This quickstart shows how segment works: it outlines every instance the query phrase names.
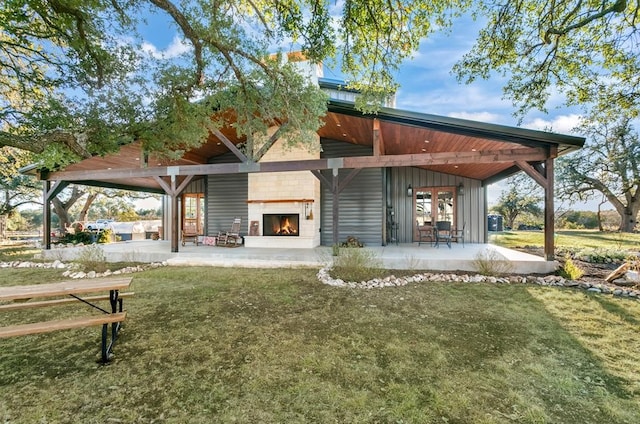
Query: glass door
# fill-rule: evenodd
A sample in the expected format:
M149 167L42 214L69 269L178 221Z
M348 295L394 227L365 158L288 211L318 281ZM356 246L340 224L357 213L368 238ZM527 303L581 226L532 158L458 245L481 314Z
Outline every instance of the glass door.
M204 194L200 193L191 193L183 195L182 226L183 229L195 229L198 235L204 235Z
M419 234L418 227L428 227L435 226L437 221L447 221L451 222L451 226L455 228L456 200L456 189L453 187L424 187L415 189L414 193L414 208L413 241L419 241Z

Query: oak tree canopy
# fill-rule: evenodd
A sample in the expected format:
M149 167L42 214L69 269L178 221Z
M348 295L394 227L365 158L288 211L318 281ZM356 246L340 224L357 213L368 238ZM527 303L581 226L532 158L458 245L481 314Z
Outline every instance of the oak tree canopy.
M204 142L210 129L232 124L239 136L248 135L246 154L251 158L270 125L277 124L290 143L308 143L308 134L316 131L326 110L326 96L296 71L294 65L281 59L288 51L299 50L312 64L338 59L345 74L362 93L358 105L362 110L373 111L396 87L393 77L401 61L415 52L421 39L440 26L446 26L454 14L446 8L446 2L349 0L340 3L321 0L195 0L178 2L169 0L4 0L0 6L0 146L10 146L35 152L49 169L85 158L114 151L118 146L140 139L147 151L174 157ZM167 18L171 26L156 31L176 31L185 47L181 54L171 57L149 54L139 30L145 18L159 14Z

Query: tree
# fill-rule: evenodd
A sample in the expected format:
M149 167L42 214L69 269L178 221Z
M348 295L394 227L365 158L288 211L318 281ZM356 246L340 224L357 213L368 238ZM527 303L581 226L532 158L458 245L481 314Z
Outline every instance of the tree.
M9 147L2 147L0 150L0 215L8 216L14 213L19 207L24 205L41 203L41 187L34 177L20 174L19 169L29 164L31 160L31 155L24 151Z
M588 137L588 142L582 150L558 159L558 175L556 189L559 197L570 200L586 200L602 195L611 203L621 218L619 231L630 232L634 230L640 210L640 140L628 117L620 116L619 118L603 119L592 117L584 120L581 129Z
M508 191L502 191L497 204L491 208L492 211L503 216L505 220L505 225L510 228L514 228L515 220L524 214L530 214L536 216L540 216L542 212L540 205L542 197L539 193L540 189L537 184L532 184L531 180L527 177L522 175L516 175L508 180Z
M532 108L544 110L551 95L565 93L567 105L588 105L596 110L608 110L612 104L619 110L626 110L633 116L638 116L640 96L640 46L637 42L640 3L623 0L583 1L562 0L558 1L511 0L479 2L478 14L488 17L488 25L480 33L475 45L454 68L459 79L469 82L477 78L489 78L495 71L509 78L504 90L505 95L518 105L521 114Z
M59 219L60 228L64 229L70 226L72 222L77 221L83 222L88 220L108 217L120 219L125 216L130 217L135 214L131 201L135 199L145 199L154 195L147 193L136 193L120 190L72 185L57 196L52 199L54 210Z
M180 3L167 0L98 0L90 2L5 0L0 6L0 146L8 145L38 153L44 167L51 169L92 155L108 153L124 143L141 140L146 151L174 158L205 141L209 131L232 125L239 136L246 136L245 154L256 161L270 140L267 129L277 123L279 136L293 144L309 144L326 110L326 96L297 72L295 63L282 61L282 50L274 51L274 46L289 45L300 50L313 64L340 57L343 71L351 80L350 86L363 91L357 105L363 110L374 111L396 87L392 77L401 62L417 49L420 40L435 29L447 26L456 13L448 9L450 2L345 0L340 11L334 3L321 0L194 0ZM180 34L185 51L173 59L145 54L137 27L150 12L167 15Z

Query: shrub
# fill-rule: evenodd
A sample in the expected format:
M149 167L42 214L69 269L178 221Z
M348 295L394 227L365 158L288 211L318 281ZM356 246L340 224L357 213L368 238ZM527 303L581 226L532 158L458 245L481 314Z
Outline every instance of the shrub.
M592 263L609 263L625 261L628 254L629 253L621 249L599 249L587 248L583 249L563 248L556 251L558 255L580 260L580 261Z
M581 278L584 274L584 272L581 268L576 265L570 257L567 257L564 264L563 268L560 269L560 275L565 278L571 280L577 280Z
M82 250L78 256L76 261L84 272L93 271L100 273L105 271L109 268L102 247L95 244L90 244L82 249Z
M342 248L334 259L333 263L332 274L333 278L339 278L345 281L351 281L355 282L366 281L378 277L381 272L382 265L380 260L373 251L367 249L353 248Z
M97 241L99 243L109 243L111 242L113 233L111 229L106 229L99 233L99 235Z
M87 231L82 231L75 234L69 233L65 234L62 238L59 239L59 242L65 244L92 244L94 241L92 233Z
M502 256L494 249L490 248L480 252L475 257L473 263L476 270L479 274L489 276L495 276L508 273L513 271L513 264Z

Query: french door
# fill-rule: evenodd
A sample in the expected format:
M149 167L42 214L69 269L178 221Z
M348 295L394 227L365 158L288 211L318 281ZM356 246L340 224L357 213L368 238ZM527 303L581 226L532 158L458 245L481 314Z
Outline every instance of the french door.
M419 241L419 236L417 226L435 226L437 221L447 221L451 222L451 226L455 227L457 206L456 201L456 187L423 187L414 189L413 199L414 209L413 241Z
M183 195L182 202L182 228L194 228L197 230L197 234L202 235L204 234L204 193L189 193Z

